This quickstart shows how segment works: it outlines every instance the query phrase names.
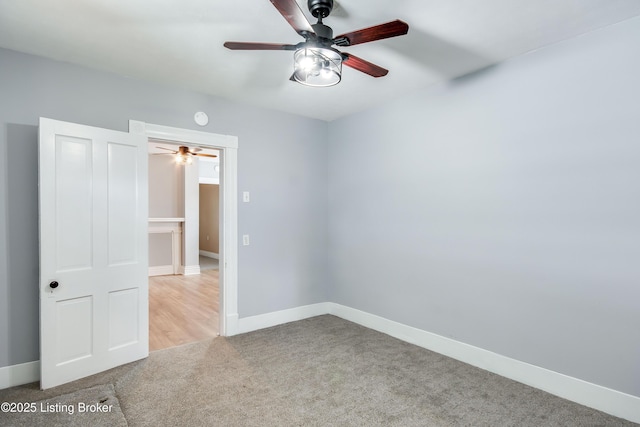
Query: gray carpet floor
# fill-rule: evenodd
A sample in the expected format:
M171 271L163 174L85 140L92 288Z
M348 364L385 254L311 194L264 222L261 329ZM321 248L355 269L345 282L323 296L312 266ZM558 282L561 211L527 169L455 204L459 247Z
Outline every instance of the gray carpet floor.
M330 315L326 315L229 338L218 338L152 353L148 359L123 366L101 374L46 391L39 391L37 383L0 391L0 401L31 402L72 394L77 401L79 392L100 385L113 385L118 405L129 426L453 426L634 426L638 425L568 401L393 338ZM9 419L0 412L0 425L46 425L68 425L43 414L25 414Z

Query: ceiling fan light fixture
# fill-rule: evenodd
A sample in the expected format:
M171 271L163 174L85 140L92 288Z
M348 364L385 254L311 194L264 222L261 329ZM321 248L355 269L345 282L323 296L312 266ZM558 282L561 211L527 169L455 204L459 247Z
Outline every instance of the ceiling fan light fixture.
M187 154L179 153L175 156L176 163L180 164L181 165L188 165L192 164L193 160L191 156Z
M326 87L335 85L341 81L342 63L342 56L340 52L332 48L322 47L305 47L298 48L294 54L294 72L293 76L294 80L306 86L321 87Z

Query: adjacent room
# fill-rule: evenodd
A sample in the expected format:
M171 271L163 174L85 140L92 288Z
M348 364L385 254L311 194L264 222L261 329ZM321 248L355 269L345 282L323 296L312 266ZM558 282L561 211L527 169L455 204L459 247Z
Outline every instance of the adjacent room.
M131 2L0 0L0 396L2 425L430 425L631 426L640 423L640 82L640 2L633 0L487 1L257 0L253 2ZM110 411L79 414L82 404ZM172 314L171 299L188 303ZM19 401L38 410L17 412Z
M151 141L148 146L149 158L149 350L152 351L215 337L219 332L219 180L219 153L214 150L192 149L184 155L180 153L180 144L169 144L163 141Z

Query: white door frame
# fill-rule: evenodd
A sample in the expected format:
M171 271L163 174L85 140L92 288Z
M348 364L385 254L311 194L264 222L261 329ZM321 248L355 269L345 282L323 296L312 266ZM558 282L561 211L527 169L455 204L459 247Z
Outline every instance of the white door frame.
M238 306L237 302L238 290L237 260L238 256L237 223L237 160L238 138L234 136L224 135L152 124L133 120L129 120L129 133L141 134L150 138L164 140L171 142L184 143L219 150L221 154L220 159L221 178L220 183L220 199L222 207L220 219L221 224L220 253L220 279L219 326L220 336L231 336L238 333Z

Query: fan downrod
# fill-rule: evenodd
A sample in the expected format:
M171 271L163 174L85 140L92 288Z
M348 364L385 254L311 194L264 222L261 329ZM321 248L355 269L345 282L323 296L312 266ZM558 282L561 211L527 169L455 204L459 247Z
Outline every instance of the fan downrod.
M326 18L331 12L333 8L333 0L308 0L308 8L312 15L316 18L321 19Z

